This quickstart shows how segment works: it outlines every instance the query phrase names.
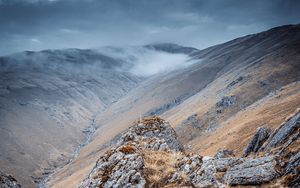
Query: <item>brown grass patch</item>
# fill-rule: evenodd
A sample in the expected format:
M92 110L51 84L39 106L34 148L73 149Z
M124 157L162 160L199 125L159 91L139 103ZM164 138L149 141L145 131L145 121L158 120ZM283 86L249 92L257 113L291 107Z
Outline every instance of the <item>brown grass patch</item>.
M157 116L150 116L152 117L147 117L143 119L141 123L145 124L146 125L152 125L156 123L160 124L164 122L164 120ZM139 123L141 122L139 121L138 121Z
M136 152L136 148L132 147L134 146L128 145L126 145L122 147L118 150L121 151L123 153L127 154L131 154Z
M170 153L163 151L148 151L143 153L144 157L145 163L144 173L147 181L148 187L164 187L169 186L174 187L178 187L173 182L172 186L167 181L176 171L176 165L179 159L182 157L180 153L175 153L177 154Z

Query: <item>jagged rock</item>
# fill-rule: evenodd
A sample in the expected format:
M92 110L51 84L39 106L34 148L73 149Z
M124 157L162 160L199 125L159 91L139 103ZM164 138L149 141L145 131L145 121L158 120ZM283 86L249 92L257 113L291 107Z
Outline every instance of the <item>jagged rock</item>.
M161 119L145 119L144 122L132 127L125 133L123 135L117 145L121 145L129 141L138 141L141 139L155 139L155 141L162 140L168 145L169 149L176 151L183 151L183 147L181 143L178 141L177 136L173 128L166 122ZM157 144L151 144L151 147L158 149L160 144L159 143Z
M259 127L256 132L255 134L246 148L244 152L244 156L248 156L251 152L257 152L268 138L269 138L271 130L271 129L263 127Z
M193 187L215 187L224 188L230 185L260 185L269 182L278 177L290 175L293 177L288 180L291 187L298 185L299 173L300 154L296 152L289 153L291 147L287 149L289 152L285 152L283 156L290 156L287 158L277 154L273 155L259 157L254 154L252 158L244 157L235 157L233 151L229 150L219 150L214 157L203 157L197 154L189 153L185 153L181 144L178 140L175 132L169 124L163 120L157 117L151 117L137 123L121 135L116 147L110 149L99 159L91 172L84 180L81 184L79 188L94 187L114 188L121 187L137 187L141 188L148 187L184 187L188 186ZM269 130L265 128L259 128L253 139L245 151L257 151L269 133Z
M288 163L288 164L285 169L285 174L293 173L297 173L294 171L296 171L299 166L300 168L300 150L298 153L291 157Z
M232 150L228 150L226 149L224 150L218 150L214 157L215 158L220 159L221 158L225 158L234 157L234 152Z
M244 162L229 169L226 173L224 177L225 182L230 185L254 185L261 184L267 182L268 182L279 176L279 175L276 170L276 162L273 156L266 156L268 157L264 157L252 159L248 159L244 161Z
M236 96L225 96L220 100L222 101L217 102L216 107L220 108L224 108L234 105L237 99Z
M212 186L219 187L225 187L225 186L222 182L217 176L217 174L221 172L222 173L226 171L229 167L233 166L242 162L242 160L241 159L233 158L223 158L219 159L211 158L205 159L204 157L203 162L203 163L201 167L196 173L192 174L191 179L192 182L195 187L214 187Z
M300 112L298 112L298 113L281 126L279 129L277 129L269 139L264 150L268 150L272 148L276 147L281 144L291 135L296 131L300 129Z
M116 147L108 151L98 160L96 165L88 176L80 185L81 188L90 187L117 187L136 187L143 188L146 184L146 178L143 176L144 164L143 152L148 151L155 151L178 152L183 151L183 147L177 139L176 133L168 123L157 117L145 119L143 122L136 122L138 123L127 130L121 137Z
M141 172L143 168L144 162L142 156L137 152L138 148L133 145L126 145L124 146L120 146L111 150L107 151L97 162L96 166L94 167L92 171L86 179L81 183L80 187L84 188L87 187L129 187L133 186L138 187L144 187L146 182L144 178L142 177Z
M299 139L300 133L300 131L296 132L295 134L291 135L287 141L288 142L283 143L285 144L283 145L278 153L278 155L282 154L292 143L298 139Z
M225 186L218 176L219 173L223 173L230 167L234 165L238 164L242 162L242 159L234 158L220 158L220 159L209 157L202 157L198 155L194 154L195 155L188 155L182 158L179 163L178 167L179 167L177 172L175 175L177 179L179 175L180 174L184 173L190 183L194 187L225 187ZM174 177L171 178L174 179Z
M10 175L6 175L6 174L0 171L0 188L21 188L21 186L14 177Z

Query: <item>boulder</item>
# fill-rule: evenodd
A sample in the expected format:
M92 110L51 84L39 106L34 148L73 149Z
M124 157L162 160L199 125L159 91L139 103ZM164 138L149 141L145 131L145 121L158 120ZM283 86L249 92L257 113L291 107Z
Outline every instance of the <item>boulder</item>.
M224 150L218 150L214 157L214 158L221 159L219 158L224 158L235 157L234 152L231 150L226 149Z
M263 127L259 127L256 132L255 134L246 148L244 152L244 156L248 156L249 154L253 152L256 153L261 147L269 137L270 135L271 129Z
M224 177L226 184L231 185L257 185L268 182L274 179L279 176L279 175L276 170L276 162L273 156L267 156L258 158L244 160L244 162L240 164L234 166L227 171Z
M298 130L299 132L300 126L300 112L299 112L291 118L278 129L272 134L269 139L264 150L269 150L278 146L288 139L288 137Z

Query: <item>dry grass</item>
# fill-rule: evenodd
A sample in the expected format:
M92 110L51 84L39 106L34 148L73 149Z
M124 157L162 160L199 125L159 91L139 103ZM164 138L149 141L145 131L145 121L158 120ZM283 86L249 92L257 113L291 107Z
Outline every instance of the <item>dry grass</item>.
M142 120L141 122L139 120L138 123L141 123L142 123L146 125L152 125L156 123L160 124L164 122L164 120L157 116L150 116L152 117L147 117Z
M196 138L189 143L193 146L193 151L199 151L201 148L201 154L206 155L213 156L218 149L229 149L234 150L237 156L242 155L245 148L255 133L257 128L260 126L265 126L270 128L274 130L278 129L282 123L286 122L288 119L287 117L295 114L295 109L299 108L300 102L300 97L299 92L300 84L298 83L287 85L284 90L279 91L276 96L269 97L264 100L260 101L256 104L252 106L248 107L244 110L238 113L222 123L213 133L204 134Z
M127 154L131 154L136 152L136 150L133 146L129 145L126 145L122 147L118 150L121 151L123 153Z
M145 166L144 173L146 177L149 187L162 187L171 186L167 181L176 171L176 165L178 161L182 156L180 153L175 153L177 154L170 153L163 151L148 151L143 153L145 162ZM173 186L171 187L176 187L176 185L172 184Z

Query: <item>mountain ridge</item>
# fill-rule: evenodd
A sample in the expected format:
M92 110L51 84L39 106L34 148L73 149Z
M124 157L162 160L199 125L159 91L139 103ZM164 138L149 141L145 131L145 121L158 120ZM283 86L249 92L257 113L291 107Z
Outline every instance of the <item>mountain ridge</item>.
M214 155L219 148L226 148L234 150L240 154L259 125L268 124L274 130L287 115L295 110L299 104L298 82L299 78L299 47L300 30L298 25L291 30L289 26L284 28L287 32L277 31L263 40L264 33L245 37L222 44L198 52L192 57L200 61L188 67L168 73L146 80L109 108L98 119L97 130L93 141L83 151L76 161L55 174L49 185L56 187L68 184L76 186L79 182L72 177L82 177L90 171L91 165L107 146L113 145L112 138L117 138L119 134L130 126L131 122L150 111L159 107L168 109L159 115L171 123L176 130L180 140L189 150L207 155ZM228 104L215 105L221 101L225 101L232 96L234 100ZM177 104L176 100L182 96L189 96ZM285 106L285 112L281 111L275 104ZM76 167L85 163L86 168L81 170ZM66 177L63 171L72 173L71 177ZM267 111L267 114L255 115L263 110ZM259 119L259 124L256 124L255 116ZM260 101L261 105L251 106ZM224 140L218 139L221 133ZM238 145L233 144L240 140ZM171 108L166 107L171 105Z
M1 150L6 151L6 156L1 156L1 166L7 172L17 175L16 179L26 186L33 188L34 184L27 172L34 172L36 181L53 170L46 167L59 167L45 184L51 187L74 187L79 185L80 181L90 171L98 157L109 147L113 146L122 134L134 120L149 115L159 115L171 124L178 134L178 138L188 152L193 151L202 155L214 155L218 149L227 148L240 155L255 132L257 127L266 124L267 128L276 129L286 116L295 110L300 104L299 96L300 24L292 26L282 26L261 33L250 35L202 50L188 47L182 47L178 49L178 45L165 43L150 47L123 49L118 53L101 49L85 50L76 49L60 50L46 50L39 52L22 52L19 59L13 56L0 58L1 75L0 102L0 115L5 118L1 120L3 143L14 144L20 151L9 151L1 143ZM92 122L96 122L93 137L88 145L82 148L78 158L68 162L73 149L85 138L85 132ZM152 63L159 60L157 66L165 63L169 65L153 71L136 74L143 69L135 66L149 58L154 58L145 63ZM40 128L41 126L50 133L49 139ZM38 136L46 136L48 145ZM281 110L277 105L284 105L285 111ZM97 117L93 117L98 111L102 113ZM19 167L8 166L5 164L15 164ZM13 138L14 142L7 142ZM12 61L6 62L11 57ZM126 64L125 68L119 68ZM166 53L172 51L177 53Z

